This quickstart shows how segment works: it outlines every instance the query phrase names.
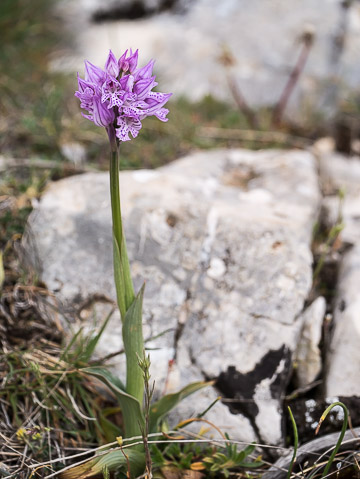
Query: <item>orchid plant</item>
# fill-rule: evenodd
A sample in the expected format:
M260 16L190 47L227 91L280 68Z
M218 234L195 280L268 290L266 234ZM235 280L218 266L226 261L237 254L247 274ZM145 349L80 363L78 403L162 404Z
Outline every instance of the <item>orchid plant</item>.
M142 307L144 286L135 294L127 251L121 212L119 177L121 143L137 137L142 126L142 120L149 116L154 116L166 123L169 110L163 107L172 94L152 91L157 84L153 72L154 61L152 60L144 67L138 69L138 50L134 52L125 52L119 59L110 51L103 70L87 61L85 63L85 79L78 77L78 91L74 94L80 101L80 107L87 111L83 116L96 124L106 129L110 144L110 192L112 213L114 278L118 305L122 323L122 332L126 361L126 385L98 368L84 368L82 372L96 377L108 385L117 396L123 413L124 437L131 438L144 435L144 431L151 433L156 432L163 417L181 400L209 383L200 382L191 384L176 393L166 395L150 406L149 411L144 411L143 405L146 374L141 366L144 356L144 345L142 329ZM125 454L120 446L98 457L63 472L61 477L65 479L94 477L105 469L112 471L122 466L131 469L131 475L141 474L145 468L145 450L137 445Z

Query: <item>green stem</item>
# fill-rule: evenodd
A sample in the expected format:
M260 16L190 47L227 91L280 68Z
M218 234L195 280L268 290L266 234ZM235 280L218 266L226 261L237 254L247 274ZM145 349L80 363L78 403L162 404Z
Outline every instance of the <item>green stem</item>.
M114 271L117 299L122 321L124 321L125 315L135 298L134 288L131 277L130 268L127 252L125 236L123 230L121 211L120 198L119 169L120 165L119 154L119 147L116 139L114 127L110 125L107 130L111 147L110 164L110 190L113 228L114 252Z
M111 201L112 215L113 233L118 245L122 244L123 233L120 200L119 172L119 151L117 147L115 151L111 150L110 169L110 187Z
M142 355L144 348L142 329L142 306L143 288L136 298L131 275L122 221L120 199L119 168L120 164L119 157L119 146L115 134L115 130L112 124L107 129L111 147L110 166L110 190L112 214L113 232L114 262L114 275L118 305L120 311L123 328L122 329L122 334L126 358L126 392L138 400L140 406L143 401L144 385L144 381L141 370L138 363L138 355ZM135 425L136 430L139 430L137 423ZM130 431L126 431L127 436Z

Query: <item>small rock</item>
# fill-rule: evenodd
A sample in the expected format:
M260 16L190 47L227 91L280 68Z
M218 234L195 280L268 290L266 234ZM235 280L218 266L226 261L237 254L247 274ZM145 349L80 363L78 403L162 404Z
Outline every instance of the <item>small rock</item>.
M313 149L314 153L318 155L322 155L326 154L333 153L335 148L335 142L333 138L331 137L325 137L318 139L313 145Z
M64 157L70 162L74 163L75 167L80 167L84 164L86 157L86 150L84 146L79 143L73 142L69 143L65 143L61 144L61 152Z
M341 264L339 273L337 297L334 312L334 329L327 360L326 393L329 396L360 396L360 350L359 346L360 342L360 324L359 320L360 304L360 292L359 288L360 280L360 241L355 247L345 254Z
M210 266L208 270L207 269L207 274L210 278L217 279L221 278L225 273L226 271L226 266L223 260L219 258L212 258L210 262Z
M321 352L319 346L322 335L322 329L323 321L326 309L326 302L324 297L319 297L303 312L303 327L295 355L294 360L297 366L295 372L298 387L302 388L308 385L314 381L322 370Z
M359 243L360 233L360 191L357 193L345 193L345 198L341 200L339 196L333 196L325 197L323 201L324 215L325 223L330 230L335 224L341 224L343 228L342 229L340 235L341 240L348 245L353 245Z
M360 193L360 160L358 156L349 157L336 153L322 153L319 158L320 164L320 174L322 183L331 185L333 191L337 192L340 190L344 190L345 196L349 196Z

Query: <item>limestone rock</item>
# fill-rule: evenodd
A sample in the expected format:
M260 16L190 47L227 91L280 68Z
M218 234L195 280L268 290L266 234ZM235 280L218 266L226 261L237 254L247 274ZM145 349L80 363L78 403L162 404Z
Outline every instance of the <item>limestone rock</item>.
M350 248L343 256L340 267L334 312L334 329L327 360L326 394L330 396L360 396L359 347L360 332L359 327L360 295L359 289L360 275L360 164L359 156L350 158L337 154L330 153L320 157L320 167L322 181L331 186L335 190L343 189L344 193L344 199L340 207L339 197L333 196L324 197L324 206L329 226L335 224L340 212L344 226L340 238Z
M276 151L217 150L194 154L154 171L123 172L120 176L123 214L129 252L136 289L146 280L144 308L145 337L154 337L147 345L157 350L151 350L152 372L160 392L170 385L174 390L193 379L218 378L217 387L232 404L231 411L242 413L234 417L226 405L219 402L209 414L237 424L234 434L238 439L251 440L255 437L273 443L281 443L281 402L290 371L291 357L297 343L303 320L300 314L311 286L312 275L311 234L318 212L320 200L314 157L309 153L298 151ZM72 309L91 294L102 294L115 298L112 274L110 199L107 173L89 173L52 184L43 196L39 207L31 216L30 227L42 264L42 278L64 304L64 312L70 316ZM121 348L120 319L114 316L97 353L103 355ZM187 404L201 413L218 393L203 391ZM169 376L168 360L176 358L176 369ZM124 362L121 357L116 367L121 374Z
M340 222L343 226L340 236L341 240L348 245L353 245L359 243L360 233L360 192L356 194L351 194L345 193L345 198L341 200L339 196L333 196L325 197L323 201L324 215L325 222L328 226L330 228Z
M201 414L212 405L204 417L204 418L217 427L224 433L228 433L231 438L238 438L249 443L256 442L258 438L249 419L243 415L236 412L232 412L231 403L220 401L219 391L213 387L208 387L185 399L178 406L169 416L169 422L171 426L175 426L182 421L192 417L196 417ZM181 341L177 349L177 358L172 371L176 377L175 381L168 385L167 392L174 392L182 386L195 381L203 380L203 376L196 366L192 363L186 343ZM204 424L196 422L191 425L185 427L197 434ZM217 437L217 432L215 428L211 428L210 432L212 436ZM171 373L169 382L171 383Z
M326 380L326 394L329 396L360 396L360 350L359 346L360 342L360 324L359 320L360 308L360 292L359 288L360 280L360 242L355 247L344 255L339 274L337 297L334 315L334 320L335 326L328 356L328 368Z
M334 191L343 190L346 196L360 193L360 160L358 156L349 157L329 151L325 153L320 153L320 171L322 183L330 189Z
M303 312L303 327L295 355L295 361L297 365L296 374L298 385L301 389L314 381L321 371L322 367L321 354L319 347L322 335L322 327L326 309L325 297L319 297Z
M349 158L339 154L333 153L320 155L320 168L321 180L328 195L323 198L324 219L329 228L338 223L340 219L344 226L344 228L341 233L341 240L349 244L355 244L359 241L360 233L360 219L359 215L360 207L360 162L359 157L353 157Z

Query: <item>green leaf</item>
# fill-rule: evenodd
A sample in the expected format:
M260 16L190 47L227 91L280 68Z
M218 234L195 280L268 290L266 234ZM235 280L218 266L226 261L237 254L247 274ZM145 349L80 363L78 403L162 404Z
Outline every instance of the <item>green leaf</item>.
M103 471L102 469L103 479L110 479L110 474L109 470L107 466L104 466Z
M103 433L107 442L111 442L115 440L115 438L120 436L124 434L123 433L120 428L107 418L107 415L112 413L108 409L115 409L115 412L118 412L118 408L105 408L99 412L99 423Z
M254 461L252 462L240 462L242 463L238 465L242 467L243 468L254 468L261 467L264 463L261 461Z
M71 340L66 346L60 357L60 360L62 360L67 357L68 354L72 347L78 340L82 333L84 328L82 327L72 336Z
M81 360L87 362L89 361L92 356L97 345L110 319L112 315L114 310L112 310L105 319L99 330L97 334L92 337L88 342L85 347L85 349L81 355Z
M125 448L127 449L110 451L106 454L91 459L85 463L81 464L63 472L60 472L60 479L88 479L98 477L106 467L110 473L121 468L126 473L128 469L128 461L129 461L131 476L133 478L143 474L145 467L145 453L134 449Z
M165 458L164 458L163 454L159 448L154 444L152 444L151 447L151 454L152 462L154 467L162 467L166 462Z
M131 306L135 298L134 288L131 276L130 267L127 251L125 235L123 231L120 252L120 254L122 265L124 282L125 286L125 299L126 311Z
M176 393L166 395L152 405L150 409L149 420L149 429L150 433L157 432L158 425L162 418L167 414L180 402L185 398L190 395L203 388L210 386L214 382L196 382L188 385Z
M115 234L113 234L113 243L114 265L114 275L117 297L117 301L123 322L127 311L131 306L135 298L134 290L132 281L126 245L126 242L124 234L122 234L121 246L116 238Z
M144 383L143 372L139 365L139 358L143 358L144 346L142 328L142 306L145 284L144 284L130 307L127 311L124 319L122 333L124 346L126 357L127 374L126 391L138 400L140 404L142 404L144 391Z
M123 321L125 316L126 311L125 292L125 285L124 272L122 263L121 258L120 248L114 234L113 237L113 246L114 268L114 277L117 297L117 301L121 316Z
M255 445L253 444L249 444L251 445L246 446L246 448L245 448L240 452L242 453L244 458L248 456L249 454L253 453L254 449L255 451Z
M224 462L228 460L227 456L224 454L220 452L218 452L213 455L213 456L216 460L217 459L224 461Z
M113 390L114 394L117 392L114 389L119 389L124 392L126 392L125 386L119 378L111 373L110 371L104 368L97 366L90 367L79 369L81 371L98 378L104 383L108 385L109 388Z
M129 462L131 475L130 477L134 478L140 476L144 472L145 466L145 455L143 451L139 451L133 448L127 448L122 451L120 450L115 451L111 451L107 454L101 457L98 461L96 465L90 472L96 471L97 475L102 469L106 465L111 473L113 470L120 468L126 473L128 465L124 453L127 457Z
M138 400L126 392L123 385L120 380L107 371L102 368L92 367L80 369L81 372L97 378L109 387L113 391L117 398L121 407L123 415L125 431L125 437L132 437L141 435L141 430L144 429L144 419L140 404Z

